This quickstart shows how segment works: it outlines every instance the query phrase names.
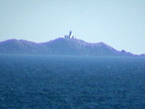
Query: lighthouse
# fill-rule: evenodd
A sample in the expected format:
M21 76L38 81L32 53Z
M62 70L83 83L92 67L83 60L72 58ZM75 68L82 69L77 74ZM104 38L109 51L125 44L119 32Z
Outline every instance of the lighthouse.
M69 33L69 38L72 38L73 34L71 30Z
M71 32L70 30L69 35L65 35L64 38L66 39L75 38L75 36L73 36L72 30Z

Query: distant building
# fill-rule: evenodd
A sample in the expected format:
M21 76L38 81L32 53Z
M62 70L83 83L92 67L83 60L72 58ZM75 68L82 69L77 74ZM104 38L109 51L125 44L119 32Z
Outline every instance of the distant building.
M76 38L73 34L71 30L69 33L69 35L66 35L63 37L67 39L72 38Z

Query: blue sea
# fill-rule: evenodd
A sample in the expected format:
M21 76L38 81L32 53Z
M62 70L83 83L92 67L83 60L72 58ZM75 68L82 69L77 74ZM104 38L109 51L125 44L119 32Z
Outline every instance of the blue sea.
M0 109L144 109L145 107L145 58L137 57L101 57L79 56L57 56L35 55L0 55Z

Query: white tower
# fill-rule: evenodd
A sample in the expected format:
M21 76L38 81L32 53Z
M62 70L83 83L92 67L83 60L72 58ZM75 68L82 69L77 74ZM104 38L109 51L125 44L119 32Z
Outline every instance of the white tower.
M71 30L69 33L69 38L72 38L73 34Z

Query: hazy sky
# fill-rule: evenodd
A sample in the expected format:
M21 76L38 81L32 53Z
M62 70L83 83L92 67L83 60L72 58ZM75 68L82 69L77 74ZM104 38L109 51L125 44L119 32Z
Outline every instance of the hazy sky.
M81 39L87 42L92 42L96 43L99 42L103 42L113 47L118 50L124 49L127 51L137 54L145 53L145 0L1 0L0 3L0 42L9 39L23 39L32 41L37 42L45 42L68 34L71 29L73 33L78 39Z

